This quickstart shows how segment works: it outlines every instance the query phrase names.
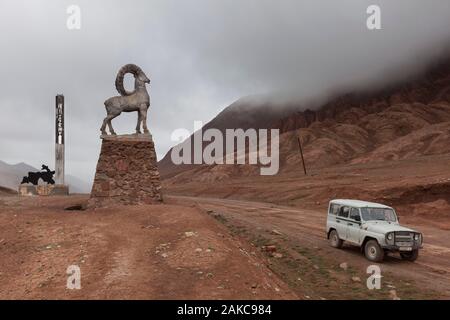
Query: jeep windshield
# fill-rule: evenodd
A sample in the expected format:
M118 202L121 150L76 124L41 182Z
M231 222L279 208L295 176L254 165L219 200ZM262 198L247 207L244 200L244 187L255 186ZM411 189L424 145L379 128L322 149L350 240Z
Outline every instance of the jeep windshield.
M380 221L395 222L397 221L395 212L391 209L385 208L361 208L361 212L363 220L366 221Z

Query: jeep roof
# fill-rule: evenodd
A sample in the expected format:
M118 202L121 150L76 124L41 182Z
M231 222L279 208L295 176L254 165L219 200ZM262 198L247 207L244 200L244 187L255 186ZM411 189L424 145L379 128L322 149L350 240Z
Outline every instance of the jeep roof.
M340 205L354 207L359 208L368 207L372 208L376 208L393 209L390 207L382 204L358 200L346 199L335 199L330 201L330 203L334 204L338 204Z

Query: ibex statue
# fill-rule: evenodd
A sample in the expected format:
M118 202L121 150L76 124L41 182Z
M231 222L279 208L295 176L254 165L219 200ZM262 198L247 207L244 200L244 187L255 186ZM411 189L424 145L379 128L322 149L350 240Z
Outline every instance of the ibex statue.
M139 67L133 64L127 64L120 69L117 75L115 84L116 88L121 95L107 99L104 103L107 113L107 115L103 122L101 129L102 135L107 135L106 129L106 125L108 125L111 136L116 134L112 126L111 121L123 112L131 112L138 111L138 117L136 129L136 133L141 133L141 121L143 124L144 133L148 133L147 122L147 112L150 105L150 98L145 85L151 81ZM135 90L131 92L126 91L123 84L124 76L128 73L132 73L135 78Z

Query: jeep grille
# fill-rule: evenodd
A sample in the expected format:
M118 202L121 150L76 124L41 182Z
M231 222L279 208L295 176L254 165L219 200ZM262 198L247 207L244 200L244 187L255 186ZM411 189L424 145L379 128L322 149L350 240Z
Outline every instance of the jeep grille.
M414 235L412 232L406 231L399 231L395 232L395 243L399 245L405 246L408 245L412 245Z

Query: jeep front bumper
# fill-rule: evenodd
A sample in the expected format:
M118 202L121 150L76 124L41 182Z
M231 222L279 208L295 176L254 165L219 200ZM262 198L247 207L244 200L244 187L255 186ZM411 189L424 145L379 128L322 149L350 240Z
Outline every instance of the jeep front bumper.
M381 247L385 250L396 252L398 251L403 252L408 252L423 248L422 247L422 245L418 244L415 244L411 245L404 246L394 245L382 245Z

